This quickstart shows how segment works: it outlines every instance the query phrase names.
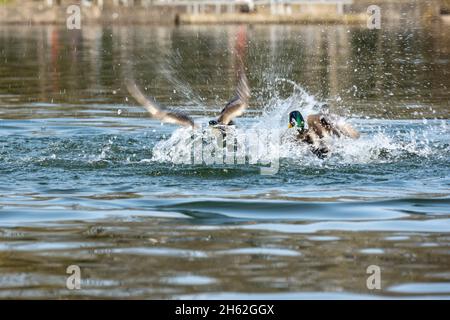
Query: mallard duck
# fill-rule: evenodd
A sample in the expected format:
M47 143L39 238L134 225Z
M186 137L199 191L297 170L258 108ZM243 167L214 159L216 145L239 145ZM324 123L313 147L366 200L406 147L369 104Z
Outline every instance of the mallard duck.
M329 152L329 147L325 144L324 137L329 136L333 136L340 137L345 136L356 140L360 135L358 131L348 124L342 124L334 123L326 116L322 114L318 114L308 115L306 123L308 128L305 127L305 120L301 113L298 110L290 112L289 119L288 128L295 128L297 131L296 139L301 142L306 143L311 146L311 151L317 156L322 159L326 157Z
M242 115L248 105L250 96L250 91L247 78L244 71L240 69L237 87L233 97L225 106L216 120L209 121L209 126L225 132L226 127L234 124L232 120L237 117ZM132 79L126 79L126 85L129 92L134 98L138 102L147 109L151 117L159 120L162 122L175 124L186 127L196 128L197 126L192 118L188 115L182 112L176 111L169 111L159 105L153 97L146 97L139 89Z

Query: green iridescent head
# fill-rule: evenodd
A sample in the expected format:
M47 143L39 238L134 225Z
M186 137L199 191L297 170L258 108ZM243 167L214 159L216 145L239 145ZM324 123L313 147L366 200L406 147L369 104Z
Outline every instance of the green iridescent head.
M291 128L295 127L301 129L302 131L305 127L305 122L303 117L299 111L292 111L289 115L289 123L288 127Z

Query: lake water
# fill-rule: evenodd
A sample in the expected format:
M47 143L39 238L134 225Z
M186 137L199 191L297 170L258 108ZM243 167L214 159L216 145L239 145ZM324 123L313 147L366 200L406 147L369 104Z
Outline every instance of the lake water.
M1 26L0 36L0 298L264 298L268 299L438 297L450 298L450 25L422 27L391 27L376 31L344 26L198 26L168 27L134 26L113 27L85 26L80 32L54 26ZM262 164L179 164L176 156L190 146L183 143L188 131L149 118L144 110L129 96L122 81L129 74L164 106L191 114L198 123L205 123L219 112L234 91L237 55L245 62L252 92L250 107L237 122L239 128L286 131L288 110L299 109L309 115L328 102L330 112L348 121L362 132L359 141L332 141L332 155L321 161L304 148L282 143L279 158L279 170L274 175L261 175ZM66 289L66 267L77 264L81 269L81 290ZM381 290L369 290L366 282L371 264L381 268Z

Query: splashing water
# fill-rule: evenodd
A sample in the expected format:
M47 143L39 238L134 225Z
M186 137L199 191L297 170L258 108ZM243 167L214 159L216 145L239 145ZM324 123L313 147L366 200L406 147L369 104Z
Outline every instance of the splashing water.
M182 60L178 53L166 59L166 61L160 65L160 71L170 83L174 89L174 93L179 93L189 100L193 105L200 106L203 110L205 107L202 98L197 94L196 94L187 81L183 81L177 74L176 69L178 68L182 68Z
M328 157L323 160L319 159L311 153L308 145L295 141L295 131L287 129L287 115L294 110L300 110L305 117L312 114L321 112L323 105L296 83L287 79L277 78L275 83L286 83L293 86L292 94L285 98L280 97L276 90L267 103L261 115L254 120L244 119L245 129L235 130L237 141L252 143L255 150L261 150L262 137L272 136L281 137L281 140L269 139L265 147L268 151L251 154L256 162L266 163L272 161L276 158L286 159L295 163L315 165L339 165L373 163L379 163L397 161L409 156L428 157L432 155L441 156L449 151L448 141L442 141L442 137L448 136L449 128L445 121L438 123L430 121L392 121L368 119L346 118L332 115L337 123L351 123L363 133L359 139L328 137L324 139L331 151ZM216 143L217 131L206 128L194 133L191 129L180 128L175 130L169 139L158 142L154 147L152 161L178 163L189 163L190 155L196 144L202 144L204 148L219 148L215 146L205 146L205 143ZM259 132L259 138L253 139L248 135L255 132ZM266 131L266 136L260 133Z

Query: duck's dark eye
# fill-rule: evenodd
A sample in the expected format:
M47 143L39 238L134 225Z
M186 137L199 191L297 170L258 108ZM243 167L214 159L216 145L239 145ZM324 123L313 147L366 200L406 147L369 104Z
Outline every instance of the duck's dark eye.
M209 125L213 126L218 124L219 123L215 120L210 120L209 123Z

